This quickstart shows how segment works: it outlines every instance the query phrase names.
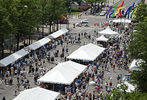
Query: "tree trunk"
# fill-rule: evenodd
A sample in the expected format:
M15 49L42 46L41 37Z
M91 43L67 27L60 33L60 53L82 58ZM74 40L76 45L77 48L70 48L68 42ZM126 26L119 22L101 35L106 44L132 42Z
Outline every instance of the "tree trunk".
M19 37L20 37L18 32L17 37L17 52L19 49Z
M60 24L60 30L61 28L61 22Z
M57 27L56 31L58 31L59 27L58 20L57 22Z
M55 23L53 23L53 32L55 32Z
M44 36L44 25L42 28L42 39Z
M30 41L31 35L29 33L29 46L31 44Z
M25 48L25 43L26 45L25 40L25 35L23 38L24 43L23 41L24 46Z
M30 27L29 39L29 46L31 43L30 44L31 40L30 42L31 38L31 29Z
M49 34L51 34L51 30L52 24L50 21L49 28Z
M54 22L52 25L52 32L54 32Z
M4 58L4 40L2 38L1 45L2 58Z
M55 22L53 26L55 26L53 28L55 33L56 30L56 27Z

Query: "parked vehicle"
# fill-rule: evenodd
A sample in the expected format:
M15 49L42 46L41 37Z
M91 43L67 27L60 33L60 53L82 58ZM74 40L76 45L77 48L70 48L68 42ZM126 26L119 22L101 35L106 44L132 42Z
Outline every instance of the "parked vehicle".
M107 11L101 11L100 16L105 16L106 12Z

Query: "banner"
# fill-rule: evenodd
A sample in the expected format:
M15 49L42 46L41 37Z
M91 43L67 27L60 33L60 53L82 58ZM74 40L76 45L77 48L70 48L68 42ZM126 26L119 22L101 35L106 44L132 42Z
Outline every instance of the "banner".
M109 14L112 8L112 7L111 5L107 13L106 18L108 18L108 14Z
M114 8L114 13L113 11L112 18L113 18L117 7L118 7L119 2L118 1Z

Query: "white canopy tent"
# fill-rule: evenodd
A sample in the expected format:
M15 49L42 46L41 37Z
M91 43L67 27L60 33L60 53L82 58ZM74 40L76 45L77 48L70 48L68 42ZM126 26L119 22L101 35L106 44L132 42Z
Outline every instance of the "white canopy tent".
M104 35L99 36L101 37L96 38L96 41L102 41L106 42L110 39L106 38Z
M99 32L100 34L105 35L117 35L118 33L112 30L111 29L109 26L104 30Z
M50 83L63 84L70 85L75 79L76 78L87 68L87 66L80 64L70 61L66 61L68 62L60 63L58 65L48 72L38 80L39 82Z
M141 71L141 68L140 70L139 66L142 61L143 60L133 60L130 66L129 65L129 70L132 71Z
M127 92L131 92L135 90L136 86L134 86L126 81L123 83L122 84L124 84L129 88L125 91ZM118 84L117 87L120 87L122 85L120 84Z
M46 37L42 39L40 39L40 40L35 42L27 47L28 48L32 50L35 50L43 46L51 41L52 40L47 37Z
M0 60L0 66L3 67L8 66L8 65L13 63L19 59L27 55L28 53L29 55L29 52L24 50L25 49L22 49L12 54L7 57L3 58L5 59Z
M88 44L83 46L82 46L67 57L68 59L72 59L83 60L94 61L105 49L105 48L95 45L91 43Z
M52 91L38 87L30 89L28 89L21 92L20 93L17 97L12 100L54 100L58 97L60 93Z
M60 30L56 32L55 32L48 37L54 38L57 38L62 35L66 34L69 30L68 30L65 28L64 28Z
M131 20L127 19L116 19L112 21L115 23L131 23Z

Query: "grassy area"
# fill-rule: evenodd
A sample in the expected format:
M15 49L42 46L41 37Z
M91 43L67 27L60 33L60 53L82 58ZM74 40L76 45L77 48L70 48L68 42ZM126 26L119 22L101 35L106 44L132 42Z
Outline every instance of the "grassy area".
M77 15L81 13L82 12L71 12L72 15Z

